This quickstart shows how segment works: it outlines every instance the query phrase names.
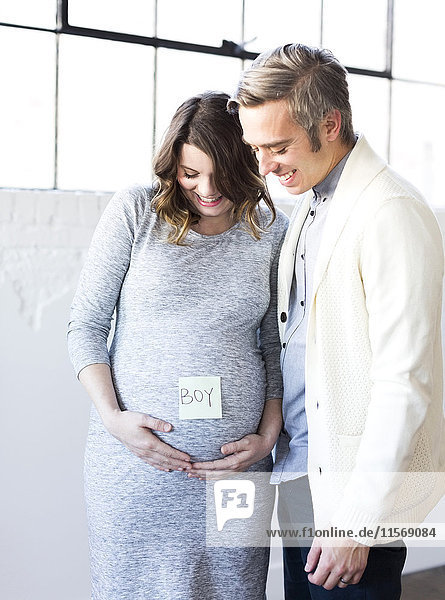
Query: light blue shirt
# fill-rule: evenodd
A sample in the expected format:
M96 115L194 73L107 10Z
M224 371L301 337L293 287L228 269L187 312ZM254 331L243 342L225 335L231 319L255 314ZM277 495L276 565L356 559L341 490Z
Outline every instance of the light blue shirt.
M323 230L333 196L342 172L350 153L348 153L334 168L322 182L313 187L314 196L312 200L298 239L295 257L294 275L290 294L288 319L281 356L281 367L283 375L284 392L283 397L283 413L284 425L276 446L275 464L270 483L279 483L294 479L307 473L307 460L308 432L305 408L305 359L308 312L307 304L312 294L314 269L322 237Z

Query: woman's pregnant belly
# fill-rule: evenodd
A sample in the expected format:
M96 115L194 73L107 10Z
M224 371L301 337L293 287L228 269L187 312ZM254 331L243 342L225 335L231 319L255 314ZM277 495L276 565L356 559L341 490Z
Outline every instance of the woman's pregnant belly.
M140 371L132 374L115 366L113 372L115 387L123 409L142 412L171 423L173 427L170 432L155 432L158 437L168 444L189 454L194 461L214 460L222 457L221 446L226 443L240 439L248 434L256 432L262 415L265 397L265 373L261 355L254 355L248 360L230 361L229 367L220 363L216 368L208 365L197 370L179 368L174 364L168 371L164 368L158 372L145 373ZM179 384L179 377L209 377L220 377L221 393L221 418L180 418L181 388ZM196 393L191 389L181 393L189 411L194 404L195 414L201 414L211 399L209 395Z

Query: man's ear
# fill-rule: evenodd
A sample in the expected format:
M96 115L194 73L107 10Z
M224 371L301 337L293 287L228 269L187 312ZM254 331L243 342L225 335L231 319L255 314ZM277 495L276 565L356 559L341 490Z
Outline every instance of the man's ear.
M333 109L326 115L322 122L322 131L325 137L326 141L330 142L335 141L338 137L340 133L341 123L341 115L338 109Z

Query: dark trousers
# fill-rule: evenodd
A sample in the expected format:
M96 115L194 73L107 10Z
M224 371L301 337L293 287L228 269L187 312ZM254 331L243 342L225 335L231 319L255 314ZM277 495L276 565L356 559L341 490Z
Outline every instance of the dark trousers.
M309 583L304 567L310 547L309 542L302 546L287 546L283 539L284 584L286 600L317 600L321 599L362 600L399 600L401 595L401 574L406 558L406 546L398 544L385 544L371 547L366 568L359 583L342 588L337 587L331 590L326 590L322 587ZM299 529L302 524L313 525L312 506L307 476L296 480L279 484L278 515L281 529Z

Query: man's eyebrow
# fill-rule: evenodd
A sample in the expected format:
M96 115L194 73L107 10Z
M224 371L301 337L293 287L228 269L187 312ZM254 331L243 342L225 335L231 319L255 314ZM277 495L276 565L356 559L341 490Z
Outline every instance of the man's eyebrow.
M186 169L192 171L196 172L194 173L198 173L200 172L192 168L185 165L179 165L181 168Z
M293 138L288 138L290 139L279 140L273 141L267 144L262 145L262 147L266 148L270 148L277 147L277 146L282 147L286 146L295 141L295 139ZM249 145L253 145L246 141L244 137L242 137L242 140L244 144Z

